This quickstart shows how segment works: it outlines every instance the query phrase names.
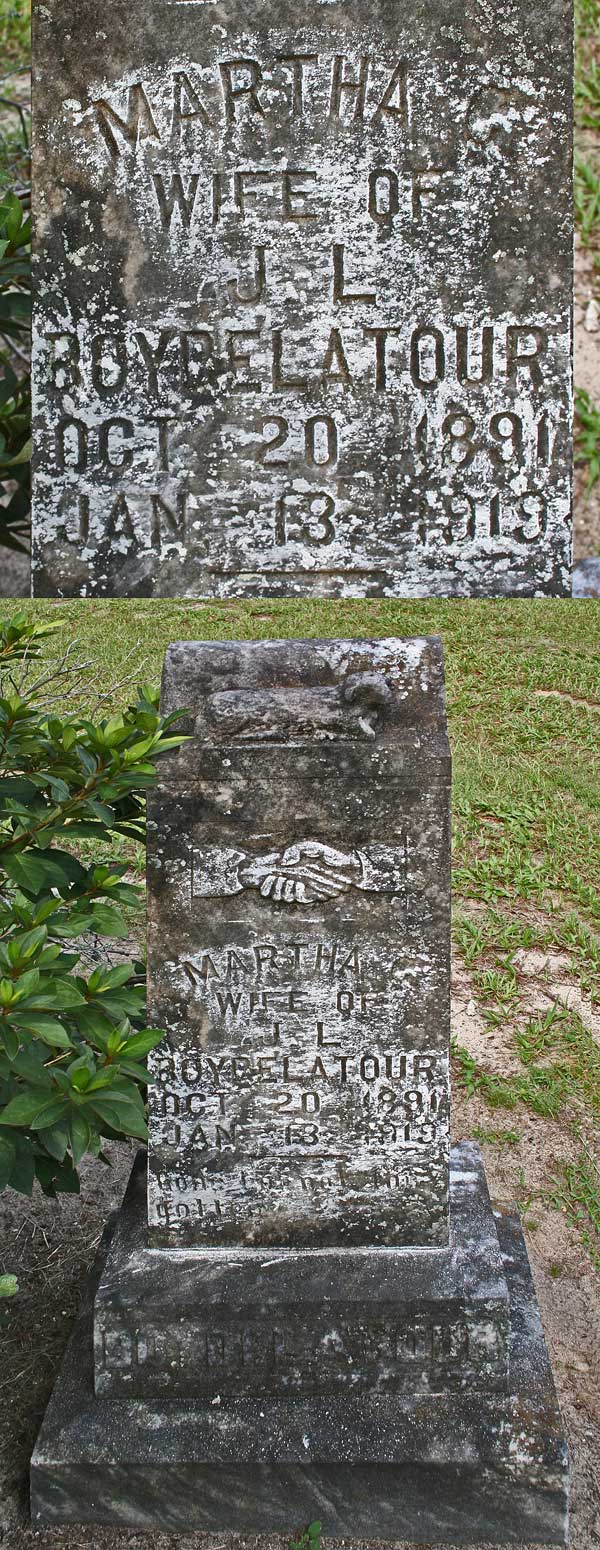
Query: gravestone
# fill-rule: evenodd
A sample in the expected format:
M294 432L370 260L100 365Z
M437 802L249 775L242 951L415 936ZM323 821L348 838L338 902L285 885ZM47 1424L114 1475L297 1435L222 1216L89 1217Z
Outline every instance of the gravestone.
M165 759L149 811L149 1011L167 1032L152 1060L148 1159L139 1156L122 1210L101 1253L92 1293L74 1333L32 1460L32 1514L35 1523L100 1522L152 1528L286 1533L319 1515L327 1534L348 1538L564 1543L569 1464L518 1216L492 1212L478 1148L466 1142L450 1151L448 1135L450 766L440 642L432 639L195 644L170 648L162 687L165 711L184 706L189 741Z
M572 54L570 0L419 0L408 8L390 0L305 0L301 12L287 0L257 0L250 10L238 0L109 0L105 6L49 0L36 8L35 159L36 209L34 590L41 595L307 596L548 595L570 591L571 163Z
M442 1244L448 1242L449 1092L448 1054L450 893L449 886L450 761L444 725L441 650L428 643L356 643L211 646L170 650L167 704L198 703L193 740L177 758L176 801L170 780L152 801L153 849L149 952L153 1022L169 1030L171 1048L157 1057L150 1127L150 1225L155 1241L237 1244Z

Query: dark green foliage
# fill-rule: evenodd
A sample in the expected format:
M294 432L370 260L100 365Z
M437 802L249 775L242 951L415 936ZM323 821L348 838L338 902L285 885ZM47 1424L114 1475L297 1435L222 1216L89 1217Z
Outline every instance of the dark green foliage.
M290 1550L321 1550L321 1539L322 1527L320 1522L313 1522L300 1532L296 1540L293 1540L290 1545Z
M10 548L25 551L30 502L31 408L30 372L28 363L30 328L31 283L30 262L31 222L18 197L8 194L0 205L0 543Z
M128 868L109 859L112 838L119 835L139 840L145 835L145 794L154 781L156 758L182 740L168 734L173 718L161 719L153 691L140 688L135 704L114 717L96 722L77 714L58 716L42 704L51 671L32 683L30 674L54 626L29 624L19 615L0 626L0 1184L30 1195L36 1177L45 1193L79 1190L78 1165L85 1152L101 1157L103 1137L146 1137L144 1090L146 1079L145 1056L163 1035L144 1026L144 972L141 963L87 969L80 949L90 935L111 938L127 937L126 910L137 901L139 890L123 879ZM81 841L92 842L95 861L85 866L76 853Z

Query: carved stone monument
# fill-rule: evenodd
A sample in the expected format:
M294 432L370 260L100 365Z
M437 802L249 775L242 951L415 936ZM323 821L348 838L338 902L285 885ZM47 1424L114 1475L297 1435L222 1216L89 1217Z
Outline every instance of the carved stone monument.
M36 8L36 231L34 588L37 595L309 596L550 595L570 592L571 174L571 0L360 0L305 0L300 10L288 0L128 0L45 1Z
M565 1444L518 1216L492 1210L477 1147L449 1147L450 766L440 642L432 639L174 645L167 655L162 696L167 712L185 705L189 742L165 761L149 813L150 1014L168 1033L152 1060L148 1162L139 1158L124 1205L99 1259L96 1294L77 1326L32 1460L32 1510L35 1523L98 1522L157 1528L286 1532L318 1516L327 1534L345 1538L564 1543L569 1472Z

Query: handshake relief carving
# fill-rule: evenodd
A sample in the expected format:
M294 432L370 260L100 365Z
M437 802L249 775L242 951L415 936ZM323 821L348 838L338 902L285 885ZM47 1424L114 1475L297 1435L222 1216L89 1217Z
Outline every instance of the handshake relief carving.
M357 853L345 853L315 841L305 841L251 860L239 868L239 880L244 888L256 888L262 896L275 902L305 904L332 899L345 892L352 886L360 886L363 870L361 856Z
M318 904L333 900L354 888L364 892L396 894L405 892L409 840L402 835L401 843L393 848L383 844L370 844L360 851L345 851L313 839L299 840L254 856L240 850L214 849L193 852L192 877L192 898L222 898L255 889L265 901L285 906Z

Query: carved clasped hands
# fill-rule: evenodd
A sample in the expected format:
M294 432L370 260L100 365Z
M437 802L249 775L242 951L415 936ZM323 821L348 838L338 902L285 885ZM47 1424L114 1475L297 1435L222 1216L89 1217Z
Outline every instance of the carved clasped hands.
M256 888L262 896L275 902L305 904L332 899L360 883L362 876L362 864L358 855L345 853L315 841L305 841L251 860L239 867L239 879L244 888Z

